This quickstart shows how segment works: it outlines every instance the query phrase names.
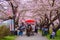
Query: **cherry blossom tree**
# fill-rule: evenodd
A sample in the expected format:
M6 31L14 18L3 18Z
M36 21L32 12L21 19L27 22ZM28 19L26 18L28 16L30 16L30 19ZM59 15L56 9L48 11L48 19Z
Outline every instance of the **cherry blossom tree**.
M40 21L40 25L45 25L46 23L48 29L52 23L53 27L54 26L54 22L58 19L59 23L60 21L60 17L59 19L60 13L59 15L60 10L59 12L60 8L60 5L59 7L60 3L60 0L5 0L3 3L6 2L7 4L5 5L8 5L8 9L10 9L5 11L6 8L7 10L7 7L3 7L2 3L1 2L0 4L0 8L3 8L1 9L0 9L1 15L3 15L5 16L1 16L0 20L1 19L6 20L13 19L14 21L14 22L15 25L13 26L17 25L18 26L20 20L23 19L21 20L25 19L24 20L29 18L39 20ZM59 27L55 28L57 29L58 28L59 30ZM8 14L9 12L9 16ZM5 9L4 10L4 8L5 8ZM2 11L2 9L3 9L3 10ZM26 14L27 14L27 15L26 16ZM37 16L38 16L38 17L37 18Z

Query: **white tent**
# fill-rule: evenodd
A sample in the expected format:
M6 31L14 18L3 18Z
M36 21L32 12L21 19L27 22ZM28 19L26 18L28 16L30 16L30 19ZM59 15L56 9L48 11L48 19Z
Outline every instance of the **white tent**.
M5 21L0 24L0 26L5 25L6 25L7 28L10 28L10 31L13 31L14 29L14 24L13 20L10 19L10 20Z

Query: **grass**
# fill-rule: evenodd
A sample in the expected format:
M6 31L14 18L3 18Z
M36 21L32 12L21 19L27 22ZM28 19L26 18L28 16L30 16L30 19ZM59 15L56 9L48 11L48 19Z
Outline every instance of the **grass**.
M15 40L15 37L17 36L7 36L2 39L0 39L1 40Z
M56 35L55 39L50 39L50 35L47 35L47 38L50 40L60 40L60 30L57 31L57 37Z

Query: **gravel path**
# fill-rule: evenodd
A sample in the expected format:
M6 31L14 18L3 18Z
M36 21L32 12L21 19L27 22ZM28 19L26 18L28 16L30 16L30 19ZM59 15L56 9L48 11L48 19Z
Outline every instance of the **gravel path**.
M41 34L39 33L37 34L36 34L33 36L27 37L26 35L20 36L19 36L14 40L49 40L45 37L41 36Z

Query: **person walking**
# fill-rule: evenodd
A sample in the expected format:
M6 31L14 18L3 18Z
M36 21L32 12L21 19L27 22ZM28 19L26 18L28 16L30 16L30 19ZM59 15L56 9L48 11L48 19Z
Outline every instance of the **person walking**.
M30 25L32 26L32 35L34 35L35 29L35 25L34 24Z
M31 31L32 29L31 30L31 25L29 23L26 28L26 35L29 36L30 36Z
M54 27L52 29L52 34L51 32L50 39L54 38L52 39L54 39L56 35L56 31Z
M50 40L51 39L53 38L54 40L55 36L55 32L53 31L50 36Z
M35 29L35 33L38 33L38 28L39 26L37 22L36 21Z
M24 25L22 22L19 28L18 27L19 33L19 35L23 36L21 35L23 35Z
M44 26L43 28L42 26L42 36L46 35L44 34L45 30Z
M35 33L38 33L38 26L36 24L35 29Z

